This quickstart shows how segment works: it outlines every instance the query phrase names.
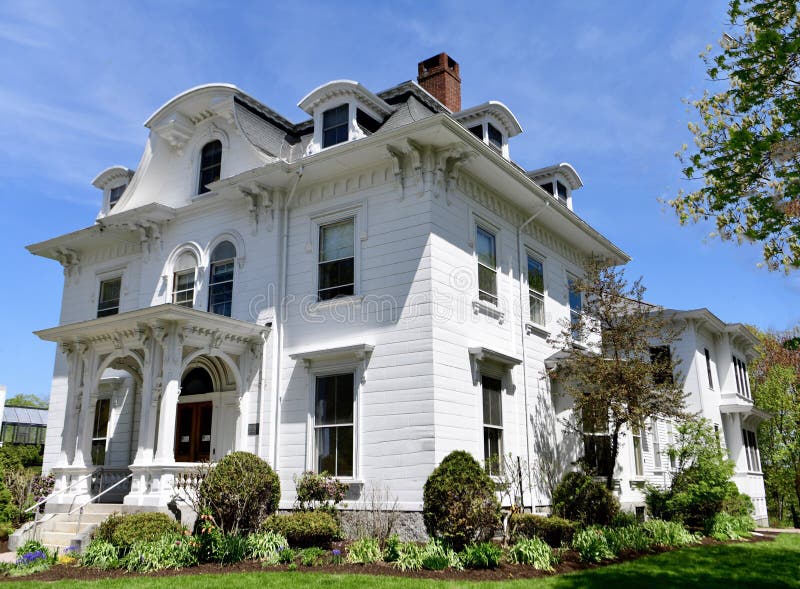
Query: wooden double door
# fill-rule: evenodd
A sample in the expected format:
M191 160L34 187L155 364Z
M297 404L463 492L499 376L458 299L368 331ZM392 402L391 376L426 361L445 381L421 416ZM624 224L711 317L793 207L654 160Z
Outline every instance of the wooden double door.
M181 403L177 404L175 450L175 462L197 462L210 461L212 450L212 428L213 402L197 402L195 403Z

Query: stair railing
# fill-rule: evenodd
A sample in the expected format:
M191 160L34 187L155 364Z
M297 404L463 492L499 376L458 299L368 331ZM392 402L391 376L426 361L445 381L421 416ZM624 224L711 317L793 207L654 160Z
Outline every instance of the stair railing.
M89 500L68 512L67 515L69 516L79 511L79 516L77 522L77 528L79 531L84 508L98 499L116 487L133 477L133 473L128 474L128 475L89 499Z

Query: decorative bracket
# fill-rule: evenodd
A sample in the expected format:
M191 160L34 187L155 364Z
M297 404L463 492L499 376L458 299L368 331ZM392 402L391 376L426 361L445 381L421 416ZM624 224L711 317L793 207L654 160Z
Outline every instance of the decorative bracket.
M57 260L63 267L64 275L68 280L72 280L73 274L78 274L80 260L79 255L76 251L66 248L57 248L55 252L55 256Z

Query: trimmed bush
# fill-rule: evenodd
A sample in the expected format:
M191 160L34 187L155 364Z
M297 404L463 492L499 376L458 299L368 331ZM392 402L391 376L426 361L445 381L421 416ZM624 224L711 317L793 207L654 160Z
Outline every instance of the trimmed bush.
M511 519L511 535L512 541L537 538L542 540L552 547L557 548L565 544L570 544L576 530L576 524L560 517L546 517L533 514L514 514Z
M280 482L278 476L266 462L254 454L246 452L233 452L222 459L203 480L199 488L199 499L202 507L209 510L217 525L227 534L246 534L256 530L264 519L276 511L280 497Z
M271 531L283 535L292 547L308 547L312 546L327 547L331 542L339 537L340 533L338 524L333 516L323 511L312 511L310 512L296 512L286 515L274 515L265 520L261 528L265 531Z
M556 514L569 520L575 521L587 526L596 525L609 525L619 511L619 502L603 484L597 482L588 475L580 472L571 472L566 474L562 480L553 491L553 509Z
M95 533L95 539L104 540L121 549L128 549L133 543L154 541L162 536L181 532L182 528L178 522L169 515L159 512L143 512L139 513L120 515L112 515L100 524Z
M430 536L444 541L456 550L460 550L469 543L491 539L499 523L499 505L495 493L495 485L481 465L466 451L454 451L444 458L440 465L435 468L425 483L423 497L423 517L426 529Z
M573 548L579 555L581 560L585 562L599 563L604 560L615 558L615 554L611 549L605 536L602 529L591 527L577 532L573 540Z

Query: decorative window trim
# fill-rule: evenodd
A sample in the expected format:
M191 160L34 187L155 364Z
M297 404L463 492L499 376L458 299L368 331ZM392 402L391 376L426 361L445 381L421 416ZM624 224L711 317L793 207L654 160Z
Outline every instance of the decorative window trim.
M165 302L173 302L175 267L177 260L185 253L190 253L194 256L196 261L194 287L194 303L193 308L205 308L197 304L201 302L205 302L206 298L203 295L205 284L207 265L207 260L204 250L195 242L185 242L174 248L167 259L162 276L165 293L164 297Z
M550 334L547 328L547 317L548 307L547 303L548 293L547 270L547 257L541 254L526 244L524 247L524 272L522 272L527 293L528 311L529 309L528 318L526 322L526 332L529 334L535 334L541 337L549 337ZM541 293L542 301L542 323L535 322L530 314L530 298L532 289L528 279L528 258L533 258L541 264L542 270L543 289Z
M473 264L475 280L475 291L472 310L476 313L481 312L496 318L502 323L506 314L501 311L501 300L500 277L503 266L500 255L502 230L498 223L493 222L478 213L473 212L471 216L470 241L472 248ZM495 271L495 302L485 300L480 297L479 263L477 248L477 233L479 229L491 234L494 239Z
M200 194L198 191L202 150L209 143L215 140L219 140L222 146L222 150L220 168L220 179L226 178L229 173L229 168L230 164L229 157L230 140L227 132L212 122L208 124L205 128L197 132L193 138L189 148L191 154L190 167L192 171L191 178L191 182L188 191L193 201L209 197L215 194L213 190Z
M126 278L128 265L126 264L122 266L118 266L97 271L95 275L94 288L92 296L90 300L92 305L95 318L97 318L97 314L99 302L101 284L106 281L114 280L120 278L120 297L118 309L116 314L123 312L123 299L128 293L127 282Z
M210 308L211 304L211 298L212 274L215 262L212 259L216 248L223 243L230 243L236 250L236 255L232 260L232 275L230 280L231 286L231 306L230 315L224 315L222 316L235 317L236 304L235 286L238 282L239 278L238 264L237 263L240 257L237 245L234 241L227 239L218 239L213 247L210 247L208 251L209 261L206 272L207 278L204 290L206 295L205 308L208 312L212 312ZM223 258L223 262L232 258Z
M566 278L565 282L566 286L566 305L569 321L571 326L573 320L572 317L575 312L572 307L570 300L570 291L571 293L570 283L579 281L579 278L574 274L566 270L565 274ZM575 334L573 332L573 344L580 346L586 346L585 335L581 333ZM583 317L585 302L584 297L584 293L578 292L581 303L580 311L577 312Z

